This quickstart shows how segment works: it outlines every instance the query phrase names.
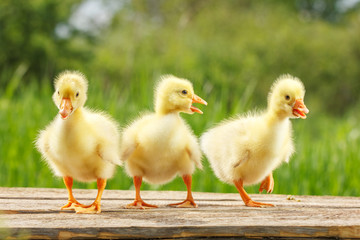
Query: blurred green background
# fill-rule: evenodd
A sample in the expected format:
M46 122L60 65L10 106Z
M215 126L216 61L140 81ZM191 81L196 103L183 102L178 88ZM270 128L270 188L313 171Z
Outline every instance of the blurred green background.
M87 107L108 111L124 127L143 111L153 110L153 87L160 75L169 73L191 80L194 84L195 92L210 104L201 107L204 114L182 115L194 130L197 136L221 120L249 110L266 108L266 97L272 82L282 73L289 73L302 79L307 89L305 102L310 111L307 120L293 119L296 152L288 164L284 164L274 172L275 184L274 192L284 194L341 195L360 196L359 168L360 164L360 111L360 3L355 0L267 0L263 1L241 0L143 0L139 1L93 0L78 1L62 0L1 0L0 8L0 187L64 187L61 179L54 177L34 147L34 141L39 130L44 128L57 114L57 109L51 100L53 79L60 72L66 69L81 70L88 78L90 83ZM222 183L215 177L204 157L204 170L194 173L193 191L236 192L235 187ZM132 179L127 176L122 168L118 168L117 174L108 183L107 189L133 189ZM144 184L141 189L186 190L181 178L176 178L173 182L160 186ZM96 188L96 183L75 183L74 188ZM256 193L259 185L247 187L248 193Z

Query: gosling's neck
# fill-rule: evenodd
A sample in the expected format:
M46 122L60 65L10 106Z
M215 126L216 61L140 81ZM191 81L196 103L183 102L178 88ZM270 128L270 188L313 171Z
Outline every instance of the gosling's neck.
M172 110L174 111L164 110L162 111L157 111L155 112L157 116L161 116L172 115L180 116L180 111L176 111Z
M156 115L161 116L163 116L171 114L177 115L179 116L180 111L181 113L180 109L179 109L175 107L170 107L166 105L160 103L155 106L155 111Z
M68 126L72 125L76 123L80 123L82 122L78 120L82 120L84 115L84 111L83 107L80 107L74 110L74 111L66 120L62 120L64 125Z
M265 114L265 118L268 125L271 126L276 126L285 122L289 119L288 115L284 111L280 110L277 110L272 108L268 108L268 109Z

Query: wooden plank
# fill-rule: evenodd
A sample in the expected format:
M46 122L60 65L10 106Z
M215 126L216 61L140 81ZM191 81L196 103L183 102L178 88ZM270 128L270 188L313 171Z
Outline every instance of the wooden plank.
M133 210L125 209L124 205L133 201L134 191L105 190L102 202L102 213L93 215L75 214L69 211L59 211L59 207L67 202L67 193L65 189L6 188L0 188L0 238L10 237L53 238L69 239L74 238L175 238L189 239L212 237L226 238L241 237L311 238L317 237L322 238L334 237L347 238L360 238L360 197L304 196L294 196L301 201L288 200L286 195L251 194L254 200L276 204L276 208L253 208L245 207L238 194L206 193L195 192L194 197L200 207L193 209L180 209L168 207L165 205L183 200L186 196L186 192L156 191L142 191L142 197L147 203L160 205L158 209L140 210ZM74 195L83 204L91 203L96 195L96 190L80 190L74 189Z

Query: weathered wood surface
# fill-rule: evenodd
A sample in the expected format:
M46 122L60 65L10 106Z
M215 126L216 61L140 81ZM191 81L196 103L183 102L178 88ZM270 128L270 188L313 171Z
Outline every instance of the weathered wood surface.
M102 202L102 213L91 215L76 214L68 211L59 211L59 207L67 202L67 193L65 189L4 188L0 188L0 239L16 237L77 239L82 238L169 238L196 239L209 237L226 238L244 237L249 238L259 238L263 237L278 238L326 238L330 237L345 238L360 238L360 198L354 197L308 196L294 196L301 201L287 200L287 195L252 194L253 200L275 204L276 208L253 208L245 207L238 194L202 193L195 192L194 197L199 206L195 209L174 209L165 205L183 200L186 196L186 192L142 191L142 197L147 203L160 205L158 209L142 210L133 210L125 209L124 205L133 201L134 191L105 190ZM81 203L90 204L96 196L96 190L80 190L74 189L74 195Z

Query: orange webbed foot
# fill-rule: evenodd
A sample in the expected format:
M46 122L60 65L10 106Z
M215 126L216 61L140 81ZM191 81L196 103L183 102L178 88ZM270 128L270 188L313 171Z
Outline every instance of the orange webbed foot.
M170 206L178 208L197 208L197 205L194 200L192 195L191 188L192 180L192 176L188 174L186 174L182 176L184 182L187 188L187 196L186 198L183 202L171 204L167 205Z
M251 199L249 195L248 195L243 187L243 180L241 179L237 180L235 180L234 183L236 187L239 192L242 199L246 206L251 207L274 207L274 205L272 204L256 202ZM270 175L266 178L271 177L272 179L272 174L270 177ZM266 180L265 178L264 182Z
M262 193L264 189L267 193L271 193L273 192L274 184L274 180L272 174L271 174L265 178L262 182L259 189L259 192Z
M75 210L75 206L77 205L81 205L78 201L74 200L68 200L68 203L61 207L61 210Z
M272 204L264 203L256 202L252 200L250 200L244 204L249 207L262 207L260 208L267 207L276 207Z
M145 203L143 200L135 200L134 202L127 205L126 206L127 209L140 209L145 210L143 209L157 208L158 206Z
M101 213L101 204L97 202L92 203L94 204L88 205L76 204L74 208L76 212L77 213L86 214L90 214Z
M193 199L187 199L182 202L178 203L170 204L168 206L179 208L196 208L198 207L196 203L195 203Z

